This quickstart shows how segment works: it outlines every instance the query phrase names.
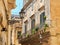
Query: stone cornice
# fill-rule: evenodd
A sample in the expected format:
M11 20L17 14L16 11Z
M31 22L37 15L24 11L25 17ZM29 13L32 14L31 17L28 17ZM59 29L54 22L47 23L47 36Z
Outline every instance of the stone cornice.
M24 10L29 6L32 1L35 1L33 0L29 0L24 6L22 9Z

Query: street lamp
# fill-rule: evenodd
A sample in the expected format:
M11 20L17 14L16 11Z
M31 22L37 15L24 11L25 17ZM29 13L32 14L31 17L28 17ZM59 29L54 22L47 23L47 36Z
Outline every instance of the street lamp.
M25 11L24 13L23 8L20 13L18 14L20 14L20 18L23 19L24 17Z

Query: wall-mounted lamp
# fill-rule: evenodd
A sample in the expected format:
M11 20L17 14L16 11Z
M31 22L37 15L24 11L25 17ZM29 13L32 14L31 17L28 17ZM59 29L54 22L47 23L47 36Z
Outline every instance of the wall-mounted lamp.
M2 31L7 31L6 28L2 28L1 32Z
M25 11L24 13L23 8L20 13L18 14L20 14L20 18L23 19L24 17Z

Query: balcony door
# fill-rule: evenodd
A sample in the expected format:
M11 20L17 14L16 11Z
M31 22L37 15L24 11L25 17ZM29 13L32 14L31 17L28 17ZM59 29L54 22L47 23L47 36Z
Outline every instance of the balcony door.
M31 22L31 28L32 30L35 26L35 19L32 19Z
M41 12L40 19L40 27L42 28L45 23L45 18L44 20L45 12L43 12L42 14Z
M34 14L31 18L31 31L32 33L34 26L35 28L35 16Z
M26 20L25 25L25 35L27 32L27 28L28 22Z

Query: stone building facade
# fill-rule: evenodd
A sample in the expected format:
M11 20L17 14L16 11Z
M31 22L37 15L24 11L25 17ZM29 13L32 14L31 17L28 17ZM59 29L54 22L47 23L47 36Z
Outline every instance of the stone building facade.
M60 6L59 0L34 0L32 1L32 0L29 0L28 2L23 1L25 2L24 4L24 7L23 7L22 12L25 12L23 16L24 18L23 18L23 29L22 29L22 37L20 41L21 41L22 45L37 45L37 44L40 45L40 44L37 43L40 41L42 44L41 45L60 45L60 38L59 37L60 37L60 30L59 29L60 29L60 24L59 23L60 23L60 16L59 15L60 13L59 13L60 11L59 10L60 10L60 7L59 6ZM43 32L42 33L44 33L44 31L42 31L40 32L38 31L39 32L34 35L31 34L31 32L36 26L41 27L38 30L41 30L42 27L43 27L43 25L46 23L47 24L49 25L49 28L46 30L50 32L49 36L50 35L49 38L47 36L45 37L45 35L44 36L42 35L42 37L41 36L39 33ZM38 39L38 37L37 36L38 34L40 35L40 38L42 38L42 39ZM43 18L44 16L46 17L46 20ZM44 20L45 20L45 23L44 23ZM42 30L45 30L44 28ZM27 37L27 35L29 36ZM32 38L33 36L34 38ZM34 37L34 36L36 36ZM48 38L46 39L46 38ZM38 40L40 40L38 41ZM26 4L25 4L26 3ZM48 34L47 35L48 35ZM35 37L36 37L36 38ZM45 38L44 38L45 37ZM44 40L45 39L45 40Z
M21 12L25 12L23 16L24 18L23 18L23 29L22 29L22 38L23 38L23 40L21 39L21 43L22 43L22 45L37 45L37 44L40 45L39 40L40 40L38 36L34 34L34 35L32 34L35 29L36 28L38 27L39 29L38 30L41 30L42 33L43 33L42 30L44 30L44 29L42 29L46 22L46 24L50 25L50 5L49 5L50 3L46 3L46 2L49 2L49 0L48 1L45 1L45 0L30 0L24 5L23 9L21 10ZM25 37L28 35L31 36L30 38ZM46 20L44 18L45 15L47 17ZM33 38L31 39L32 36ZM31 39L30 41L28 40ZM35 37L33 37L35 35ZM37 36L37 38L35 38ZM33 41L32 39L34 39ZM30 35L33 35L33 36ZM37 38L38 38L38 39ZM27 40L27 41L26 40ZM32 44L33 43L33 44Z
M32 1L31 0L28 2L28 6L27 3L25 5L26 8L23 7L23 9L26 9L24 11L25 13L23 21L24 23L23 23L23 30L22 33L24 33L25 26L24 25L25 25L25 22L29 22L27 23L27 31L31 29L31 21L33 17L35 19L35 25L39 24L40 23L40 14L45 12L46 17L48 15L48 18L50 17L50 14L48 14L49 12L48 10L50 9L47 10L45 10L45 3L44 3L44 0L41 1L40 0L34 0L34 1ZM40 8L43 8L43 9L39 10ZM30 2L30 4L29 3ZM48 13L47 12L48 11ZM47 6L46 7L47 7ZM49 7L48 7L49 8ZM38 22L37 21L38 21Z
M51 31L51 36L52 34L51 39L51 43L50 41L51 45L60 45L60 3L59 2L60 0L50 0L50 15L52 22L52 27L50 31Z
M8 30L9 32L8 25L8 19L10 18L11 14L11 9L15 8L15 0L0 0L0 45L8 45Z
M10 36L9 38L10 42L9 41L10 45L12 44L13 45L21 45L19 41L22 29L22 21L19 16L16 16L16 15L12 17L10 21L9 19L9 26L10 34L9 32Z
M24 5L30 0L23 0L23 5Z

